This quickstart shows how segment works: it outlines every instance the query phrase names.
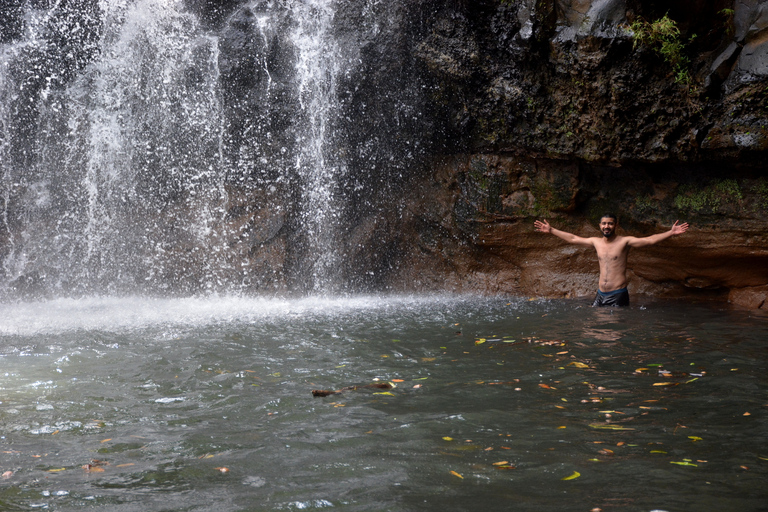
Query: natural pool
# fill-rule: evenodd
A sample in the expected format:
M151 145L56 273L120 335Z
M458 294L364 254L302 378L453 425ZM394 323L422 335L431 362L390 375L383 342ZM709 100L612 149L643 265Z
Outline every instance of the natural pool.
M88 299L0 305L0 510L227 511L330 509L365 511L513 510L518 511L663 510L670 511L755 511L768 509L768 316L715 305L637 299L629 310L592 309L586 300L534 301L504 297L375 297L280 299L218 298L194 299ZM361 388L326 397L313 397L312 390L376 383L396 384L394 389Z

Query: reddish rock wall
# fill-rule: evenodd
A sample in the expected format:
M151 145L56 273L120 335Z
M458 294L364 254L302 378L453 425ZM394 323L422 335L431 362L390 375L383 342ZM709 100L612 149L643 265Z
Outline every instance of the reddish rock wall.
M630 253L628 268L630 293L666 297L717 298L747 307L768 309L768 236L763 219L768 210L768 196L763 179L746 176L728 181L708 175L706 169L679 166L655 177L640 168L600 168L569 162L502 155L461 155L446 159L436 166L432 181L414 189L403 218L403 234L413 242L393 282L396 288L411 290L449 290L486 293L506 293L536 297L592 297L597 286L597 261L592 249L570 245L556 237L534 232L533 220L546 217L554 226L584 236L600 236L595 225L604 211L614 211L620 216L620 233L645 236L667 230L676 219L691 222L691 229L685 234Z

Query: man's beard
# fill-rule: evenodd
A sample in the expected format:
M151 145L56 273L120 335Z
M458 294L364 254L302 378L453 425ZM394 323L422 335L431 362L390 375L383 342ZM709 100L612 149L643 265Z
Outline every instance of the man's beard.
M607 229L602 231L604 237L608 238L612 237L615 233L616 232L612 229Z

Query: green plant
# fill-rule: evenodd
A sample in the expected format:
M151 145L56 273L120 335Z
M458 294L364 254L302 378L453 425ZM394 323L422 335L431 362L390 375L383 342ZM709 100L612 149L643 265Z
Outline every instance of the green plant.
M726 34L730 36L734 33L733 20L735 12L734 9L727 9L727 8L720 11L718 13L724 17L724 23L726 27Z
M675 81L688 86L692 80L689 72L690 60L684 53L685 45L681 38L681 34L676 22L666 15L652 23L639 18L629 26L632 33L634 48L641 44L647 46L663 58L672 68L675 75ZM695 34L689 38L689 42L696 38Z

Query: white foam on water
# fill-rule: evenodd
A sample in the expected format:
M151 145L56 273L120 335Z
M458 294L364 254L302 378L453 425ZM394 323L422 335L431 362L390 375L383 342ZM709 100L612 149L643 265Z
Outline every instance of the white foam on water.
M225 296L182 298L104 297L54 299L47 301L0 304L0 335L21 336L58 333L82 330L116 332L162 325L176 325L186 327L198 327L212 324L234 322L254 322L277 318L289 319L309 315L330 315L379 310L390 308L406 308L429 304L448 304L462 299L457 296L378 296L366 295L350 297L325 297L313 296L294 299L278 298Z

